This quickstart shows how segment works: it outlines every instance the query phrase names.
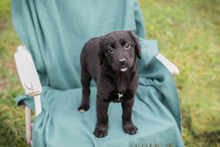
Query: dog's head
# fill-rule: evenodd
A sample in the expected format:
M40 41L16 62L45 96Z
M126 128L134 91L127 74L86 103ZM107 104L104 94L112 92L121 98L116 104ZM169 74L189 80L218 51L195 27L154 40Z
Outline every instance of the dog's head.
M104 60L109 63L108 64L114 69L112 70L124 72L128 69L132 67L133 67L134 64L136 59L136 54L138 58L141 59L141 46L140 46L138 37L132 34L132 31L115 31L100 38L100 46L98 54L100 63L100 65L102 65Z

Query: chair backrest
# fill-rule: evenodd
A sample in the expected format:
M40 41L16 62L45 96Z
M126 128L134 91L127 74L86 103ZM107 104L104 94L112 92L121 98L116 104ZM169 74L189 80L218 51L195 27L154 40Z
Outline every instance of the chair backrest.
M81 87L80 80L80 56L81 50L86 42L91 38L100 36L116 30L133 30L136 35L142 38L145 38L145 33L144 24L139 5L136 0L55 0L12 0L12 18L14 27L16 31L23 43L31 53L42 84L43 85L50 86L57 89L67 89Z

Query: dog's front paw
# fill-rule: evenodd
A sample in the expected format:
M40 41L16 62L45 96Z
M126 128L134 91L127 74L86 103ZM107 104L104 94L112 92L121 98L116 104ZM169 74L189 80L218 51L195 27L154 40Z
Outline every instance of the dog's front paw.
M96 128L95 132L94 130L94 135L99 138L103 138L103 137L107 136L108 132L108 128L102 128L104 127L100 128Z
M90 106L88 105L87 105L83 104L85 105L80 105L80 108L79 106L78 111L82 113L89 110Z
M136 134L138 129L135 125L131 124L126 124L128 125L124 125L123 128L124 132L128 134L132 135Z

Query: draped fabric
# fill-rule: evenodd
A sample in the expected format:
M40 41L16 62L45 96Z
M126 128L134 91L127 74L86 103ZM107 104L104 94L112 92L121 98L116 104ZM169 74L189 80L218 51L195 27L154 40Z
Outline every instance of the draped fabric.
M81 0L45 0L11 0L11 7L13 24L16 31L21 40L30 52L34 61L43 89L41 96L42 111L34 120L34 125L32 135L34 146L38 147L51 146L65 147L74 146L92 147L93 146L112 147L158 144L161 146L167 146L167 144L173 144L176 146L184 146L181 134L181 119L179 99L173 77L163 64L154 57L159 54L156 40L146 40L143 19L139 5L136 0ZM133 108L132 119L134 123L138 128L138 133L134 135L129 135L124 133L122 127L122 109L120 103L111 103L109 109L109 126L108 135L103 138L96 138L93 134L96 124L96 97L97 89L94 81L91 84L90 108L88 112L80 113L77 110L80 104L82 96L82 90L80 80L80 54L84 45L89 39L103 35L117 30L133 30L135 34L139 37L142 48L142 59L137 61L139 66L139 86L135 98L135 102ZM24 104L34 110L33 96L21 95L15 99L18 106Z

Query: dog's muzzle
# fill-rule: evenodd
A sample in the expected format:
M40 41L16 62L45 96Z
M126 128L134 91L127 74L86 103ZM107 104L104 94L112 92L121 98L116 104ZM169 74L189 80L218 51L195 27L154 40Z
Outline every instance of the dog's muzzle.
M123 68L121 69L119 70L123 72L124 72L129 68Z

